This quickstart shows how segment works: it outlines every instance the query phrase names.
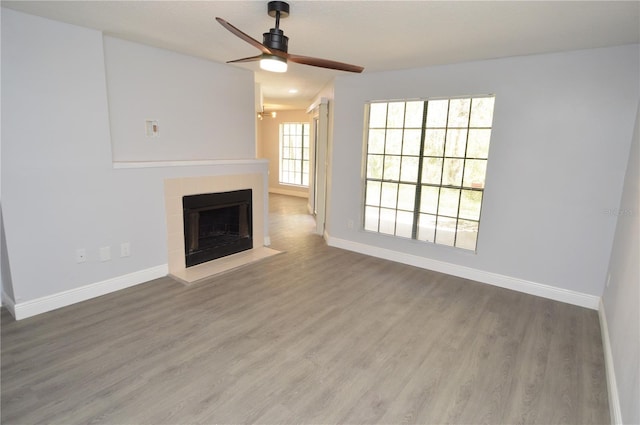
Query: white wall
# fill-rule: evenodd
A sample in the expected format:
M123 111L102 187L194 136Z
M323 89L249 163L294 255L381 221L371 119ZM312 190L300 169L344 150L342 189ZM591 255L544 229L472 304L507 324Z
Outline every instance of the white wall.
M591 307L602 293L616 220L605 212L618 206L639 95L639 47L630 46L484 61L401 71L337 77L335 83L334 126L331 201L329 227L330 243L345 247L384 248L400 257L424 258L467 270L479 270L531 286L544 285L560 289L590 295ZM484 94L496 94L494 121L477 254L436 245L392 238L362 231L362 169L364 104L369 100L441 97ZM348 228L349 219L358 223L353 230Z
M610 279L609 286L605 287L602 299L606 316L603 324L607 326L606 334L610 347L611 361L608 373L615 373L613 383L617 384L616 392L619 398L619 405L622 422L626 424L640 424L640 372L638 359L640 359L640 267L638 261L640 257L639 244L640 224L640 104L625 177L622 198L618 208L610 211L611 215L618 218L609 269Z
M244 143L233 143L237 139L246 140L255 138L254 117L254 96L255 86L252 72L205 60L105 36L104 41L111 135L114 161L182 160L256 158L255 146ZM145 136L145 120L157 120L159 124L159 136L151 138Z
M3 9L2 20L2 206L8 257L16 305L167 264L167 253L163 186L164 178L190 176L266 172L266 164L257 164L135 169L114 169L112 163L103 40L100 32ZM242 100L231 101L225 97L211 96L209 110L227 109L245 119L222 139L211 136L209 153L231 152L227 146L235 146L234 154L247 154L255 150L253 106L253 75L238 69L238 75L229 75L224 65L214 65L167 53L177 64L171 69L182 69L187 76L205 71ZM169 87L158 87L159 95L191 88L188 79L176 74L175 83ZM160 54L157 49L135 46L140 62L150 63ZM98 252L102 246L111 246L113 260L104 262L99 261ZM181 141L182 148L191 153L199 152L200 144L190 140ZM119 247L121 242L131 242L131 257L119 258ZM88 260L77 265L75 257L76 248L86 248ZM129 86L135 95L137 86L121 78L110 82ZM185 117L177 113L163 118L169 124ZM144 159L154 158L155 151L150 148ZM192 106L182 105L186 111Z

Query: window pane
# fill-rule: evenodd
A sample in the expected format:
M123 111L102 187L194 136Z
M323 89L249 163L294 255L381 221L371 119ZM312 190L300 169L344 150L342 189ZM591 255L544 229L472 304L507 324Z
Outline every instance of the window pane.
M282 123L280 126L280 163L279 178L282 183L308 186L309 176L309 149L308 140L309 124L303 123Z
M482 196L482 192L479 191L463 190L462 189L460 201L460 206L459 217L462 218L474 220L479 220L480 216Z
M445 185L457 186L461 186L462 182L463 167L464 161L463 159L455 159L445 158L444 162L444 166L442 178L442 184Z
M420 205L420 211L422 212L436 214L438 207L439 195L440 187L422 186L421 198Z
M442 166L443 160L440 158L425 158L423 162L422 178L422 182L428 184L434 184L438 185L441 183L442 175Z
M368 155L367 162L367 178L372 179L377 179L382 180L383 162L383 155Z
M387 103L371 103L369 110L370 111L369 126L371 128L385 128L386 124L387 107Z
M489 146L491 131L490 129L484 129L480 130L476 129L471 129L473 130L469 130L469 137L467 151L467 157L474 158L488 158Z
M368 230L400 237L414 238L469 250L476 249L493 116L494 97L480 97L419 101L398 101L369 104L369 127L367 137L367 176L365 184L364 228ZM295 152L298 140L292 136L290 141L292 158L300 158ZM290 163L290 169L297 169L296 163ZM308 133L308 125L301 130ZM308 168L304 173L308 181Z
M466 160L465 165L463 185L466 187L479 188L484 188L485 182L486 168L487 160Z
M426 130L425 135L424 156L443 156L444 150L444 146L446 130Z
M382 154L384 153L385 137L385 130L377 130L369 130L368 147L368 153L373 153Z
M387 130L386 134L385 153L388 154L392 154L397 155L401 154L402 148L402 130Z
M394 235L395 231L395 210L391 209L380 209L379 232L387 234Z
M428 101L426 127L446 127L447 123L448 100L434 100L434 101Z
M393 102L388 104L388 108L387 125L388 128L403 128L404 122L404 110L405 102Z
M434 215L420 214L418 226L418 233L417 237L419 240L426 241L434 242L435 229L436 225L436 216Z
M405 130L402 150L402 155L410 155L419 156L420 154L421 130Z
M468 97L464 99L451 99L450 102L448 120L448 127L468 127L469 119L469 114L471 101Z
M396 208L397 204L397 198L398 184L392 183L383 183L381 190L381 206L391 208Z
M413 211L415 203L415 195L416 187L417 186L413 185L399 184L398 199L398 209Z
M417 182L418 175L419 159L416 157L402 157L401 180L407 182Z
M483 98L476 98L472 100L470 123L470 127L491 127L492 125L494 104L495 98L493 97L487 97Z
M399 211L398 210L396 220L396 236L410 238L412 237L413 219L413 212Z
M380 205L381 183L373 181L368 181L366 187L366 191L365 202L367 205L378 206Z
M438 215L444 215L453 217L457 217L458 208L458 204L460 193L460 189L441 188L440 193L438 211Z
M438 217L437 222L436 232L436 236L435 243L442 244L450 246L454 246L455 235L456 231L456 219L443 217Z
M458 225L455 246L461 248L471 250L475 250L478 230L478 222L472 221L463 220L459 220Z
M364 226L365 230L374 231L378 231L379 212L379 208L367 206L365 209Z
M448 130L446 135L446 139L445 156L452 157L465 157L465 151L467 135L467 130L465 129L463 130Z
M405 128L422 128L422 122L424 103L423 101L415 101L413 102L407 102L406 105Z
M385 156L384 165L384 169L383 180L391 180L398 181L400 174L400 156Z

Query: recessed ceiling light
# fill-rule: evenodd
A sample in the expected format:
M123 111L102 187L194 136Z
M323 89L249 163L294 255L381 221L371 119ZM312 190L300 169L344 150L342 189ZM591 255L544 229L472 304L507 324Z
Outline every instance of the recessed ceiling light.
M293 88L291 90L290 88L288 92L291 94L299 93L297 92L300 90Z

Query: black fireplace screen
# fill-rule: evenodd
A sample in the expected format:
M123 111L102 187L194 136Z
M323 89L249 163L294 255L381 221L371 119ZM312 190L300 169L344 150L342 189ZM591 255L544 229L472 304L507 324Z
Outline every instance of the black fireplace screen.
M236 191L183 196L184 233L185 243L185 260L188 267L253 248L252 237L252 189L245 189Z

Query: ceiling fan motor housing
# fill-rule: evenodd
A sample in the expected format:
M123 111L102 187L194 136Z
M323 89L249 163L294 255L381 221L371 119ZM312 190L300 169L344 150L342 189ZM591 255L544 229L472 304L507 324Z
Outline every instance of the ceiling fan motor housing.
M287 53L288 45L288 37L284 35L283 31L277 28L271 28L269 32L263 34L263 43L266 47L279 50Z
M283 1L270 1L268 4L268 15L276 18L275 28L271 28L268 33L263 33L263 43L266 47L279 50L287 53L288 45L288 37L285 36L283 31L279 29L279 21L281 17L285 18L289 15L290 9L289 4Z

